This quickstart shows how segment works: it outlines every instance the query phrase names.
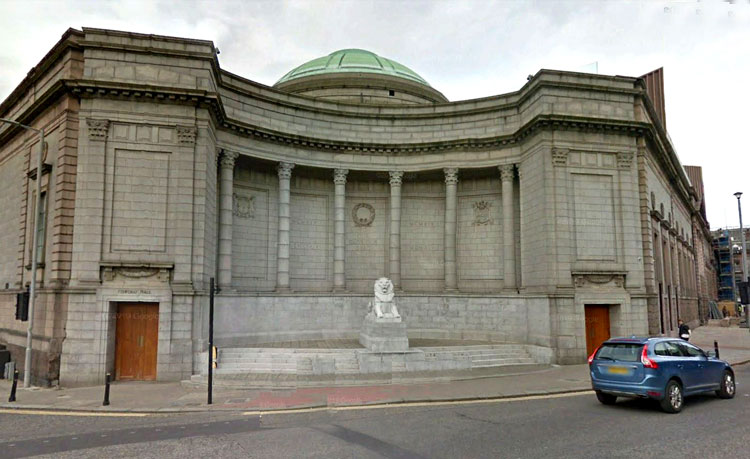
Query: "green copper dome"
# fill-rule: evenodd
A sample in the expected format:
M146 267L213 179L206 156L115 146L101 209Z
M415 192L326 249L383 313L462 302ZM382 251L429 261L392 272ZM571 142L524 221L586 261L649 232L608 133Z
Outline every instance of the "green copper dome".
M344 49L310 61L299 66L289 72L278 81L274 86L296 79L316 75L340 73L369 73L385 75L406 79L430 87L428 83L414 71L399 63L389 59L379 56L372 52L360 49Z

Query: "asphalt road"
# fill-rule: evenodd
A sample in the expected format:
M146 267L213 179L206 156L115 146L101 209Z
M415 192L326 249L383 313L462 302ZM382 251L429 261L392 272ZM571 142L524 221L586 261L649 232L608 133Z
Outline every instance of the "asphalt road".
M468 404L433 404L408 407L326 411L308 413L252 415L217 413L158 415L142 417L108 417L37 415L0 413L0 458L12 458L39 455L58 458L136 457L141 458L192 457L333 458L452 458L485 457L489 458L622 457L737 458L750 456L750 365L737 367L738 393L734 400L721 400L710 395L689 398L682 413L674 415L662 414L654 403L628 399L613 406L600 405L593 394L538 399Z

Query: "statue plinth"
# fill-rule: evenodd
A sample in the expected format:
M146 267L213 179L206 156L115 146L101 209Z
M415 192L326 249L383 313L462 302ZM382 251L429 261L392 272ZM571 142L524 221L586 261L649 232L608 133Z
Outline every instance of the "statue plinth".
M375 297L374 301L370 302L367 315L365 317L360 334L359 342L369 350L373 352L402 352L408 350L408 341L405 324L400 315L393 300L394 295L392 282L386 278L380 278L375 283L374 289Z
M407 335L406 324L399 318L377 318L371 315L365 317L360 333L359 341L364 347L373 352L402 352L408 350L409 347Z

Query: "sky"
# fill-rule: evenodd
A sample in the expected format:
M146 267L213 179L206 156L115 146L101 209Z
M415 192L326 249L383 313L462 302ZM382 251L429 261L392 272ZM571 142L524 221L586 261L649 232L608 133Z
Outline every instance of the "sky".
M750 225L750 146L747 135L750 125L750 0L686 0L678 1L638 0L396 1L382 0L166 1L73 1L0 0L0 100L4 100L68 28L95 27L212 40L220 50L221 68L270 86L295 66L342 48L364 48L409 66L452 101L483 97L516 91L540 68L590 72L611 75L639 76L660 67L664 67L667 128L682 164L703 167L708 219L712 228L739 226L736 191L744 192L745 227Z

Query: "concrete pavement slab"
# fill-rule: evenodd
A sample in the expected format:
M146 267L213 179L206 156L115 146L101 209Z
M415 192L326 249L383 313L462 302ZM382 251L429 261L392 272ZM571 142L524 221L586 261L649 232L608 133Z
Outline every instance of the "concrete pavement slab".
M557 366L534 372L447 381L424 379L413 380L408 383L391 379L391 384L381 384L273 389L237 389L218 387L214 388L213 405L206 405L206 386L186 385L176 382L118 382L111 385L110 406L102 407L104 386L71 388L31 389L19 388L16 403L0 403L1 408L12 408L106 412L171 412L249 410L276 410L321 407L341 407L363 405L462 400L477 400L563 393L591 390L587 364ZM693 331L692 342L706 349L712 349L714 339L720 343L721 357L734 364L750 361L750 333L745 329L717 327L702 327ZM0 393L9 394L11 381L0 380Z

